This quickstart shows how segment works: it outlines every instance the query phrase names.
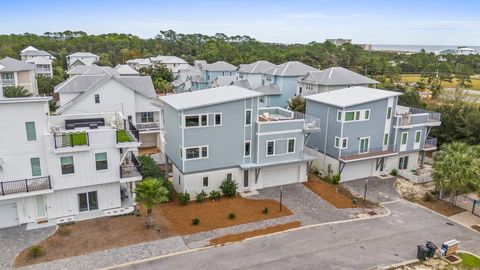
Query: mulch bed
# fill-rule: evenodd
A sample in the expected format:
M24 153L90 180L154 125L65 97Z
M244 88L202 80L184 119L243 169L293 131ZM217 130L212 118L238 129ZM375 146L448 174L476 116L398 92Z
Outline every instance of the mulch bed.
M450 205L446 202L441 200L429 201L421 200L419 200L416 202L436 212L446 216L452 216L460 213L465 212L465 210L455 206L454 208L450 207Z
M168 220L175 232L179 234L190 234L220 228L242 224L269 219L292 215L292 213L287 207L283 206L281 213L279 210L279 202L274 200L250 200L238 196L233 198L229 198L223 197L219 200L215 201L207 200L201 203L193 201L185 206L177 203L173 203L166 205L162 205L159 209L164 217ZM196 226L192 225L192 220L196 218L200 219L200 223ZM235 219L228 219L229 213L235 213ZM263 213L264 208L268 208L268 214Z
M287 223L256 230L235 234L231 234L216 238L210 240L210 245L216 245L228 243L233 242L241 241L245 239L257 236L264 235L287 230L300 227L301 223L300 221L292 221L294 222Z
M374 203L367 201L364 204L363 199L357 197L352 194L347 189L340 185L334 185L326 182L313 174L309 174L308 181L303 184L319 196L337 208L374 208L379 206ZM353 203L353 199L358 202L357 204Z

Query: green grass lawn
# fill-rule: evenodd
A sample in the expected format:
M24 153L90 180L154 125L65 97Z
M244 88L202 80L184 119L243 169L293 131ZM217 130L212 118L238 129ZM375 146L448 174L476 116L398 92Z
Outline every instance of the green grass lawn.
M414 83L420 80L420 75L418 74L403 74L405 75L400 75L402 81L406 83L412 82ZM472 86L468 89L475 90L480 90L480 79L475 78L471 78L471 82ZM454 88L456 87L458 83L456 79L453 79L452 82L444 82L443 81L442 86L446 88Z
M128 131L122 130L117 130L117 139L118 143L128 142L132 142L132 139L127 132Z
M463 268L468 269L480 269L480 260L479 258L466 253L459 253L456 255L462 259L462 261L460 264Z

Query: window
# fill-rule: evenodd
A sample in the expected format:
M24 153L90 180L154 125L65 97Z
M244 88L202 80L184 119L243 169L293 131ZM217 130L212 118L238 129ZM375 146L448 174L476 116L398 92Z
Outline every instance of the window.
M180 152L179 150L180 154L180 157L182 160L183 156L183 151L181 150L183 150L181 146L180 147Z
M78 194L79 211L82 212L96 210L98 210L98 204L97 191L93 191L91 192Z
M215 121L214 120L215 126L218 126L222 125L222 115L221 113L217 113L214 115Z
M335 147L338 148L343 149L347 148L348 142L347 144L348 139L346 138L335 137Z
M244 179L243 183L244 181L243 185L244 183L244 188L248 188L249 186L249 172L250 171L246 170L244 172L244 178L243 181Z
M342 111L337 111L337 121L342 121Z
M421 133L421 131L416 131L415 136L415 143L420 143Z
M353 121L355 118L355 112L346 112L345 115L345 121Z
M408 156L404 156L404 157L399 158L399 169L403 170L406 169L407 169L408 165Z
M227 173L226 178L228 180L232 180L233 176L232 178L232 173Z
M202 180L202 187L204 188L208 187L208 183L209 185L208 181L208 177L203 177Z
M405 132L403 134L402 132L401 139L401 143L402 145L406 145L407 143L408 134L409 133Z
M152 112L142 112L141 115L141 122L143 123L154 122L154 113Z
M274 154L274 149L275 141L267 141L267 156L275 155Z
M181 176L178 176L178 185L182 186L181 185Z
M356 111L355 114L355 120L358 120L356 121L360 120L360 111Z
M25 123L26 127L26 132L28 142L29 141L33 141L37 140L36 134L35 123L36 122L27 122Z
M389 135L390 134L386 133L385 132L384 137L383 145L388 145Z
M252 111L250 110L246 110L245 113L245 125L251 125L251 115Z
M96 104L100 103L100 99L99 94L95 94L94 96L95 102Z
M197 127L201 125L202 126L207 126L208 124L208 115L204 114L206 115L197 115L185 116L185 126L188 127Z
M61 170L63 175L69 174L73 174L74 172L74 167L73 156L66 156L60 158L61 160Z
M260 96L259 101L260 103L264 103L264 96Z
M2 79L7 80L13 80L14 78L14 74L12 73L3 73L1 74L2 78Z
M359 153L368 153L369 151L369 138L367 137L365 138L360 138L359 147Z
M105 153L97 153L95 154L96 170L104 170L108 169L107 153L103 152Z
M201 147L197 147L187 148L186 151L186 159L206 158L208 157L208 146L205 146Z
M245 157L249 157L250 155L250 141L246 141L244 144L244 155Z
M287 153L294 153L295 151L295 139L288 139L287 148Z
M388 107L387 110L387 119L391 119L392 113L392 107Z
M369 118L370 110L365 110L364 115L364 120L369 120Z
M30 159L32 175L33 177L42 175L41 174L41 172L40 159L37 157Z

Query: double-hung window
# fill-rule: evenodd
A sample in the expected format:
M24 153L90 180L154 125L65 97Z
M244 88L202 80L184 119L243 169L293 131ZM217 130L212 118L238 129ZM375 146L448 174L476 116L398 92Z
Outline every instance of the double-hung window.
M292 139L288 139L287 144L287 153L294 153L295 151L295 140L293 137Z
M154 122L154 113L152 112L142 112L141 115L141 122L144 123Z
M73 156L66 156L60 158L61 162L61 170L63 175L72 174L74 173L74 165Z
M275 141L267 141L267 156L270 156L274 155L275 149Z
M82 212L95 210L99 210L98 203L97 191L93 191L91 192L83 193L79 193L78 196L79 211Z
M246 110L245 113L245 125L251 125L252 117L252 110Z
M30 141L36 141L37 139L36 133L35 122L26 122L25 124L26 128L26 132L27 140Z
M102 170L107 170L108 168L108 166L107 153L103 152L104 153L96 153L95 155L96 169L97 171Z
M40 159L37 157L30 159L32 175L33 177L42 175L41 174L41 170Z
M384 139L383 144L384 146L388 145L389 138L389 134L387 133L384 134Z
M387 119L391 119L392 113L392 107L388 107L387 109L387 113L386 117Z

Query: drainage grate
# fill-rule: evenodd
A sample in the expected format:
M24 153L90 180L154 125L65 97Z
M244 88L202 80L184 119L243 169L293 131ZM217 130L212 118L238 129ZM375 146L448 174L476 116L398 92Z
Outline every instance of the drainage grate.
M378 214L374 211L370 211L368 212L367 212L370 216L374 216Z
M446 256L444 259L453 264L459 262L460 260L460 258L454 255L448 255L450 256Z

